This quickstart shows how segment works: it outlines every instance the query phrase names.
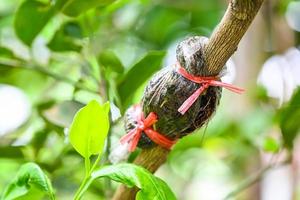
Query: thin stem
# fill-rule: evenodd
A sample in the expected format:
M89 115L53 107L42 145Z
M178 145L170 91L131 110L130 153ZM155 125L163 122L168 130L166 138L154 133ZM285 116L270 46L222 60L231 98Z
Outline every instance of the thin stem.
M76 192L74 198L74 200L80 200L82 196L83 192L83 190L88 182L89 182L90 178L90 176L85 176L85 177L81 184L79 188Z
M248 178L238 186L238 187L228 194L227 193L226 197L223 199L226 200L230 199L238 194L251 186L259 181L264 177L265 173L272 169L274 169L276 168L287 164L290 163L290 159L288 159L284 161L277 164L270 164L265 167L266 168L261 169L258 173L253 175Z
M90 183L91 185L91 175L94 170L99 162L101 158L101 154L98 154L97 158L93 164L91 168L90 165L90 160L89 158L85 158L85 166L86 174L79 188L76 192L74 198L74 200L80 200L83 194L88 187L87 187Z
M90 168L91 163L90 162L90 158L85 158L85 165L86 175L84 176L88 177L90 175L90 171L91 167Z
M101 153L100 155L99 153L94 163L93 164L92 169L91 167L90 174L91 174L97 166L97 165L100 161L101 157Z
M98 93L98 91L93 89L89 88L82 84L69 78L53 72L44 67L43 67L36 65L32 65L18 61L10 59L0 59L0 65L8 67L12 67L18 69L23 69L32 70L48 76L59 81L61 81L69 84L72 85L77 88L83 90L93 93Z
M111 129L110 129L107 136L107 139L105 153L103 156L104 159L102 159L101 164L111 164L109 159L111 144ZM113 195L113 190L111 182L112 182L111 179L106 179L104 180L105 188L105 193L104 193L106 198L110 200ZM110 124L113 124L112 120L110 118Z

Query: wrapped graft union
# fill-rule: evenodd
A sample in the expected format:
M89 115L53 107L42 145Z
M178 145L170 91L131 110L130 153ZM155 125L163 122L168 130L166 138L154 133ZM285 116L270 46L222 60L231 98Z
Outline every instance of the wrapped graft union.
M206 77L211 76L205 69L205 59L203 55L203 50L207 41L205 37L194 36L186 39L179 44L176 51L177 63L172 66L165 67L156 73L145 88L141 104L140 103L143 120L151 113L156 115L156 120L151 128L168 139L174 141L190 133L204 125L208 121L215 111L220 99L222 90L220 86L220 82L214 81L219 84L212 86L205 83L197 83L183 76L178 69L180 68L193 77ZM134 107L130 107L125 114L125 128L127 133L141 127L139 115ZM143 124L137 144L140 148L145 148L153 146L156 143L145 133ZM201 89L201 94L194 98L192 103L186 102L188 98L194 95L195 91ZM186 103L189 104L185 111L181 111L178 109ZM220 80L215 75L213 80Z

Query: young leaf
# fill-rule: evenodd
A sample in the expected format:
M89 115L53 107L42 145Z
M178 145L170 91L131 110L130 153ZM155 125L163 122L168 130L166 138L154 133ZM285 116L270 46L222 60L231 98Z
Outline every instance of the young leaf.
M76 39L81 37L82 36L81 29L79 25L73 22L69 22L65 24L55 33L55 34L51 40L47 45L51 50L60 52L67 51L80 51L82 47L83 46L79 45Z
M98 61L103 65L110 68L115 72L122 73L124 71L124 67L119 59L115 54L114 52L110 50L106 50L106 51L101 52L98 58Z
M22 165L16 176L15 180L12 181L5 190L2 199L7 200L12 200L25 195L29 193L32 189L35 190L37 189L47 194L52 200L55 199L53 189L51 184L48 178L43 172L37 164L33 163L27 163L23 165Z
M95 100L90 101L85 107L81 108L76 114L70 127L69 137L71 143L78 153L82 155L84 158L88 158L94 154L100 154L103 148L105 141L109 128L109 115L108 117L109 109L109 104L108 102L102 105L101 105Z
M165 51L152 51L150 52L149 52L127 72L122 80L118 85L118 91L122 102L126 102L126 101L130 96L132 94L138 89L140 85L144 83L149 77L161 67L161 63L165 55Z
M112 165L110 166L104 167L92 173L92 180L102 177L107 177L115 181L120 182L130 187L137 186L140 190L136 196L136 200L176 200L176 198L172 191L164 181L159 178L155 176L145 169L136 165L123 163L123 164Z
M280 149L280 145L277 140L273 139L275 138L267 137L264 141L263 147L264 151L272 153L278 153L279 149Z
M65 3L62 9L62 12L67 15L73 17L75 17L88 10L99 6L105 6L110 4L114 2L116 0L70 0Z
M45 26L50 19L54 14L55 12L54 8L49 5L40 2L35 0L26 0L28 1L24 1L18 9L15 17L14 26L16 34L23 42L29 46L30 46L35 38L38 34Z
M280 126L285 144L288 148L292 148L293 146L293 142L298 132L299 134L300 126L299 120L300 118L300 87L299 87L294 94L287 106L283 107L279 113L280 119Z

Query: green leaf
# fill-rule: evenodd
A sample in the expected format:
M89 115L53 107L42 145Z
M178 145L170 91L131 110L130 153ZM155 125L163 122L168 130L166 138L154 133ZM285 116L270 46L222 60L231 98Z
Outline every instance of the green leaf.
M12 200L25 195L29 193L32 189L35 190L37 189L47 194L50 198L51 199L55 199L53 189L51 184L48 178L43 172L37 164L33 163L27 163L23 165L22 165L20 169L17 174L16 178L10 183L4 192L3 196L1 197L5 200Z
M18 9L15 17L14 26L16 34L23 42L29 46L30 46L35 38L45 26L50 19L54 14L55 13L55 9L49 5L40 2L35 0L26 0L28 1L24 1Z
M165 55L165 51L150 51L139 61L133 66L130 69L125 75L121 82L118 85L118 90L120 98L122 102L126 102L132 95L140 86L142 84L158 70L160 69L162 61Z
M64 34L70 37L82 39L80 38L83 38L83 35L82 30L80 26L77 22L78 21L70 21L66 23L65 23L63 27Z
M69 16L74 17L75 17L92 8L94 8L100 6L105 6L110 4L114 2L116 0L70 0L63 6L62 11L63 13Z
M109 104L108 102L102 105L101 105L95 100L90 101L85 107L81 108L76 114L71 125L69 135L70 141L73 146L79 154L81 154L84 158L88 158L94 154L100 154L103 148L105 141L109 128L109 115L108 117L109 109Z
M175 200L176 198L172 191L169 187L164 181L159 178L155 176L145 169L141 167L136 165L123 163L124 164L120 164L104 167L92 173L92 180L102 177L107 177L115 181L120 182L130 187L136 186L140 189L136 196L136 200Z
M264 151L273 153L277 153L278 152L280 148L280 143L279 145L278 141L273 138L269 137L267 137L264 141L263 147Z
M13 58L14 56L14 54L10 49L3 47L0 46L0 57L4 57Z
M80 51L82 47L79 43L79 42L77 38L81 38L82 36L82 34L81 29L79 25L73 22L69 22L65 24L55 33L55 34L51 40L47 45L51 50L60 52L67 51Z
M300 120L300 86L296 91L288 104L280 110L279 114L280 122L280 127L282 132L285 145L289 148L293 148L293 142L298 133L299 133L300 127L299 118Z
M104 66L109 68L113 70L114 72L123 73L124 69L124 67L119 59L115 54L114 52L110 50L106 50L106 51L101 52L98 58L99 63L100 63Z

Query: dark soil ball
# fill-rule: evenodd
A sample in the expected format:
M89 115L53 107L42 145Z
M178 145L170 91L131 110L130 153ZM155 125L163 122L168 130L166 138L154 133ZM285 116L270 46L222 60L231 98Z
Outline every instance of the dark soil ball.
M178 109L186 99L196 91L202 85L193 82L185 78L177 72L175 66L169 66L157 72L146 87L144 93L141 104L143 111L146 117L150 112L154 112L158 115L158 120L153 127L155 130L173 140L180 138L190 133L204 125L208 121L215 111L220 99L222 89L219 87L210 87L204 91L184 115L178 112ZM199 76L209 75L204 68L205 61L203 57L203 49L207 40L206 38L197 36L188 38L183 41L178 45L176 53L178 62L192 75ZM126 132L136 127L137 123L134 116L132 114L132 109L129 109L125 115L125 124ZM144 148L153 146L155 144L143 133L138 145L139 147Z

